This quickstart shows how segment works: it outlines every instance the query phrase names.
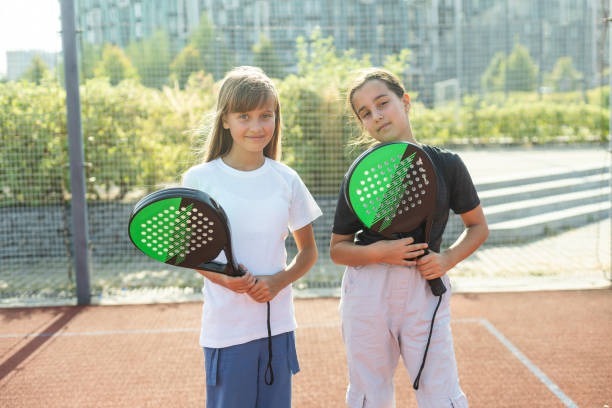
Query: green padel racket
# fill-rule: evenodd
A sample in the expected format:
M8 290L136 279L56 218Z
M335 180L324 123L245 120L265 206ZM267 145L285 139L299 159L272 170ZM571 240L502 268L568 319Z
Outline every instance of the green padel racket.
M425 242L429 243L430 234L436 205L437 185L436 171L430 158L424 150L415 144L407 142L385 142L377 145L363 152L351 165L347 174L348 178L344 192L349 206L363 224L370 229L389 239L406 237L419 228L424 228ZM434 295L439 296L445 292L446 288L440 278L428 281Z
M232 276L240 276L244 273L238 266L232 253L229 223L223 208L207 194L198 190L180 187L160 190L144 197L135 206L129 219L129 236L133 244L147 256L164 263L186 268L207 270ZM213 261L222 250L226 254L227 265Z

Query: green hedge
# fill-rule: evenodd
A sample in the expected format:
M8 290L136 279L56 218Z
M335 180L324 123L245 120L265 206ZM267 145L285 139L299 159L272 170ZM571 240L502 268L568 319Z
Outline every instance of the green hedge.
M127 80L114 87L104 80L90 80L81 86L83 136L85 149L87 186L90 199L129 200L133 192L150 191L178 181L185 170L200 159L196 149L202 142L202 125L214 106L216 86L210 75L193 75L185 88L152 89ZM411 112L413 129L419 141L441 145L462 144L605 142L608 134L608 92L606 88L592 90L585 94L523 95L490 95L486 98L466 98L460 110L452 106L430 110L416 101ZM7 82L0 85L0 205L37 204L69 199L69 170L64 91L57 83L49 82L37 86L27 82ZM345 110L340 80L332 78L326 82L314 74L277 80L283 111L283 160L298 171L315 194L336 194L342 176L356 152L346 148L348 140L359 131Z

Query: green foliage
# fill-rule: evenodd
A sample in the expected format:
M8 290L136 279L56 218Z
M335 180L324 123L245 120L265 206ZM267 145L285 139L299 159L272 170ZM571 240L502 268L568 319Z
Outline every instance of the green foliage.
M344 121L345 116L340 98L339 89L330 87L323 89L318 82L314 82L302 77L292 75L280 84L279 88L281 98L283 121L283 161L300 173L305 182L315 194L335 194L346 167L350 163L344 152L348 134Z
M100 65L100 61L102 57L103 46L101 45L88 43L89 42L81 42L79 52L80 50L80 64L79 68L80 76L80 81L84 82L88 79L94 78L95 75L94 72L96 66Z
M102 58L94 68L94 76L98 78L107 78L111 85L117 85L123 80L128 79L135 80L139 80L139 76L137 71L123 50L123 49L113 45L106 45L103 50L102 54Z
M198 81L193 81L196 87L187 86L185 90L165 87L160 91L145 87L135 82L123 81L118 87L111 87L106 81L92 80L85 85L83 105L83 132L86 160L89 164L87 170L88 190L94 197L122 199L136 187L144 187L150 191L166 183L177 181L184 170L194 162L192 151L194 140L187 134L191 129L195 129L204 113L210 110L213 102L213 78L204 76Z
M216 36L214 27L207 13L202 13L198 27L190 34L188 46L192 46L198 51L200 59L200 63L199 67L207 72L211 72L216 79L220 79L234 64L234 62L228 53L222 51L226 46L221 38Z
M198 50L204 65L208 64L212 65L212 63L214 52L214 28L207 14L208 13L202 13L198 26L191 34L189 38L189 44Z
M273 44L268 38L261 34L259 42L253 46L253 65L257 66L263 69L266 74L272 78L283 78L285 75L280 59L276 54Z
M356 59L354 50L349 50L339 53L334 46L332 37L322 38L321 33L319 29L314 29L310 38L298 37L296 41L296 53L298 60L297 66L298 70L297 75L308 78L314 81L319 80L323 84L341 87L345 84L347 78L354 70L372 65L368 55L364 56L360 59Z
M554 90L562 92L574 91L579 89L582 78L582 74L574 68L573 62L571 57L561 57L555 65L549 77L549 81L553 87Z
M506 61L507 67L507 75L508 89L511 91L531 91L536 88L537 80L537 74L538 68L531 58L528 49L517 42L516 43L513 50Z
M43 86L37 86L30 81L0 83L0 168L0 205L13 205L17 203L41 204L57 202L63 198L68 186L68 162L64 99L63 91L55 81L43 82Z
M511 54L506 57L501 51L495 54L484 73L481 79L482 88L486 91L499 91L503 90L514 91L531 91L535 89L537 84L537 75L538 69L529 54L528 50L517 42Z
M487 68L481 78L481 82L482 88L486 91L499 91L503 90L505 81L505 57L503 52L497 52L493 57Z
M177 83L180 88L184 88L190 75L195 72L202 71L203 69L203 65L201 60L200 53L197 48L191 45L187 45L177 56L170 66L171 78L172 82Z
M608 113L606 108L597 104L586 104L577 99L579 95L569 96L555 100L538 100L537 95L514 93L505 103L499 104L472 97L466 98L459 112L451 108L429 110L416 108L412 116L413 128L418 139L430 143L446 145L451 144L525 144L603 142L607 139L608 128L607 119Z
M86 80L81 86L82 120L88 197L99 200L131 200L130 194L154 190L178 181L185 170L201 159L196 150L202 143L207 116L214 109L217 86L212 72L205 70L197 43L204 44L204 30L199 39L185 48L172 64L173 86L141 84L134 68L114 47L107 47L95 70L102 77ZM414 132L419 141L438 145L495 143L528 144L542 143L605 142L608 136L609 87L571 92L543 94L524 91L507 92L497 78L506 72L505 63L511 64L517 70L534 72L527 55L517 46L513 58L494 57L485 83L490 92L464 97L461 107L428 108L413 98L411 117ZM347 148L348 143L360 132L345 104L345 86L351 71L371 65L368 55L358 58L351 52L337 53L331 38L323 38L316 30L310 38L297 40L298 73L274 79L279 90L282 109L283 161L297 170L315 195L336 195L344 173L358 152ZM67 136L64 91L57 82L45 77L39 85L27 81L0 83L0 205L41 204L70 198ZM410 50L402 50L399 54L390 56L383 62L386 68L403 77L410 74ZM559 61L556 78L567 78L570 64ZM267 53L263 39L259 51Z
M37 85L40 85L44 78L50 76L50 72L47 65L39 55L35 55L32 60L30 65L27 70L23 74L21 79L27 81L32 82Z
M353 70L370 65L367 55L360 60L354 57L353 52L338 53L334 47L332 38L321 38L320 31L315 30L308 40L301 37L297 39L298 71L297 75L289 75L279 85L283 111L283 160L299 172L310 189L316 194L336 194L344 172L354 157L346 147L354 129L348 124L344 101L344 88L349 75Z
M141 126L141 121L146 118L149 110L155 106L155 100L150 89L146 89L136 83L129 81L122 81L120 85L116 87L109 86L108 82L100 79L95 79L87 82L82 100L82 113L83 135L85 142L85 159L88 164L86 171L88 192L97 198L111 194L111 189L115 187L119 189L117 197L122 198L134 184L138 182L139 170L138 161L130 154L125 154L131 150L140 151L147 157L149 153L141 143L139 130Z
M167 84L170 73L170 66L172 59L172 54L170 46L170 40L166 31L157 31L149 38L130 44L127 49L127 54L137 70L142 84L148 87L160 88Z
M406 77L410 67L409 63L411 56L411 51L407 49L400 50L400 53L396 54L387 55L382 66L400 78L404 78Z
M178 181L182 173L197 160L193 152L197 135L190 131L197 128L204 114L212 109L214 97L212 76L192 76L185 90L170 88L159 90L147 88L133 81L123 81L114 87L105 79L88 80L81 88L82 118L87 192L90 199L123 199L135 189L153 190L167 183ZM0 86L0 205L29 204L45 204L69 199L69 164L66 123L65 93L56 82L44 82L41 87L28 82L9 82Z

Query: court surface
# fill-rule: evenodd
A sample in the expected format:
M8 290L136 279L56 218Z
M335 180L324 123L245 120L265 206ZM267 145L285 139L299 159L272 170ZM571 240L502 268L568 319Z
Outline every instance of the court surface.
M191 302L143 305L25 308L0 309L0 407L203 407L205 399L203 356L197 342L201 303ZM453 330L461 382L472 407L612 407L612 289L541 291L506 293L455 293L452 300ZM296 313L300 326L296 333L301 372L294 377L293 407L343 407L346 383L346 365L339 324L337 298L296 299ZM409 380L401 363L396 377L397 407L416 407Z

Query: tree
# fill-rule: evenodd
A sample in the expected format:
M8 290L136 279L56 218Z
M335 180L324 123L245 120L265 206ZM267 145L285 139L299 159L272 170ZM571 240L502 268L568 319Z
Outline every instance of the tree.
M411 51L408 49L403 49L397 54L390 54L386 56L382 66L387 69L402 79L405 84L406 82L406 78L410 67Z
M161 89L162 86L167 84L170 73L170 66L172 59L172 55L170 47L170 40L167 33L160 29L149 38L136 42L130 44L127 49L127 53L137 70L141 79L142 84L146 86Z
M189 38L189 45L193 46L199 53L202 68L207 71L213 73L215 78L219 79L223 76L225 72L235 65L229 52L224 52L227 48L221 37L216 36L214 27L206 13L202 13L198 27L192 33Z
M22 79L33 83L37 85L41 84L42 80L50 74L49 68L42 58L38 55L35 55L32 60L30 65L24 73L21 78Z
M192 45L187 45L177 56L170 66L170 71L171 73L170 77L172 81L177 82L180 88L184 88L191 74L199 71L203 71L203 65L199 50Z
M557 61L549 77L549 81L556 91L564 92L577 90L579 88L582 78L582 74L574 68L572 57L560 57Z
M507 73L508 89L511 91L532 91L536 89L538 68L532 59L527 48L516 42L513 50L507 60Z
M98 44L94 44L87 42L81 42L80 53L81 54L80 61L81 61L79 69L80 73L80 78L82 82L85 82L86 78L87 80L95 77L94 70L97 65L99 65L102 57L103 46Z
M346 126L345 105L338 102L343 99L342 93L349 75L356 69L372 65L367 56L359 59L354 56L354 50L337 53L332 37L322 38L320 31L315 29L308 40L299 36L296 44L298 60L298 75L288 75L280 84L279 89L283 103L283 160L299 172L314 195L333 195L337 193L338 185L337 180L341 180L353 157L349 157L346 147L352 128Z
M507 57L501 52L496 53L484 73L481 79L482 88L486 91L500 91L507 88L510 91L532 91L536 88L538 68L532 59L527 48L523 46L517 41L511 54Z
M111 85L118 85L122 80L129 79L133 79L139 81L139 77L138 72L122 49L117 46L111 45L105 45L102 55L102 58L94 68L94 76L100 78L104 77L108 79Z
M481 83L482 87L485 91L499 91L503 90L504 85L505 81L505 68L506 60L503 52L499 52L494 55L484 73L481 79Z
M298 75L311 77L320 80L322 86L339 85L343 83L353 70L360 68L366 67L371 65L369 55L365 55L360 59L356 59L354 50L347 50L342 53L337 52L334 43L333 37L322 38L320 29L314 29L309 39L299 36L296 41L296 48Z
M258 43L253 46L253 64L263 69L267 75L273 78L283 78L285 75L282 65L282 61L278 57L275 51L272 43L268 38L263 35L261 35Z

